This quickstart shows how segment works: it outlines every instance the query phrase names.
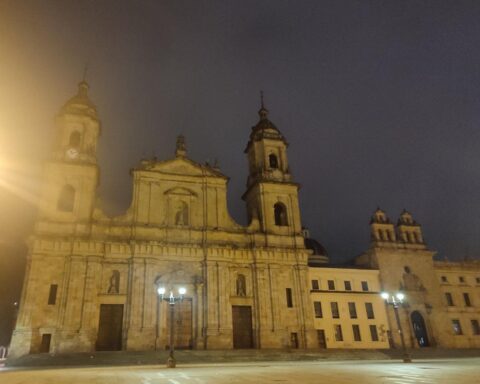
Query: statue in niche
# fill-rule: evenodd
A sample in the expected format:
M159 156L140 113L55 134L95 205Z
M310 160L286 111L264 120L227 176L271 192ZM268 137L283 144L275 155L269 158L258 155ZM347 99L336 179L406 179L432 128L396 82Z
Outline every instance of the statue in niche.
M239 274L237 277L236 284L236 295L239 296L246 296L246 280L244 275L243 274Z
M175 224L178 225L182 226L184 225L188 225L188 205L184 202L180 202L180 204L176 212L175 217Z
M416 274L412 273L410 267L406 266L404 268L403 280L403 284L402 285L404 290L409 291L425 291L425 289L420 279Z
M118 270L113 270L110 278L109 283L110 284L107 292L110 294L118 294L119 292L120 274Z

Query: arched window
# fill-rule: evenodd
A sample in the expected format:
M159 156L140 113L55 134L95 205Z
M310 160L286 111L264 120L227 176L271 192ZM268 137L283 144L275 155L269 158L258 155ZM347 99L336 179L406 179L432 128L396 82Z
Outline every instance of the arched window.
M269 162L270 168L278 169L278 160L276 155L274 154L270 154L269 157Z
M70 185L65 185L62 189L59 196L57 204L57 208L59 211L68 212L72 212L74 207L75 195L75 189Z
M288 224L287 217L287 213L285 205L281 203L276 203L274 206L275 225L280 226L287 226Z
M70 134L69 141L69 146L74 148L78 148L80 145L81 140L81 136L80 132L76 131L74 131Z

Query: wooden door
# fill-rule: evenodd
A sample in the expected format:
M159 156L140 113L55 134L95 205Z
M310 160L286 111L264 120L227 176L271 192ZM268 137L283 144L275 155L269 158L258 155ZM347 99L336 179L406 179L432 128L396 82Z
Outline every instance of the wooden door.
M236 349L242 349L253 348L253 340L252 319L252 315L251 306L232 306L233 337L233 347Z
M42 334L42 336L40 348L39 352L42 353L46 353L50 352L51 334Z
M192 340L193 331L192 326L192 302L191 298L186 298L182 301L177 302L174 306L174 345L175 349L191 349L193 345ZM170 329L170 320L168 317L167 326L167 330ZM169 305L167 303L167 308Z
M322 330L317 330L318 347L322 349L325 349L326 347L326 343L325 332L322 328Z
M100 314L98 332L96 347L96 351L116 351L122 349L122 335L123 313L123 304L101 304L100 309Z

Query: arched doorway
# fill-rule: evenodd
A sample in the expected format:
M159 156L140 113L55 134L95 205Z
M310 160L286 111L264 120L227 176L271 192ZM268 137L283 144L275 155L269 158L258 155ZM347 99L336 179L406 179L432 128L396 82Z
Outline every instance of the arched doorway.
M429 345L428 335L423 317L418 311L415 311L411 313L411 320L415 336L417 340L420 347L428 347Z

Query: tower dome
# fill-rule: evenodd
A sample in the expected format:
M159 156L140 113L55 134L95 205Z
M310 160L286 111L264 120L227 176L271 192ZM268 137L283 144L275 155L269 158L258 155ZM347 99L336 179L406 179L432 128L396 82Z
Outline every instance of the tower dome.
M325 248L321 243L314 239L310 237L308 229L303 229L304 239L304 243L306 248L314 252L309 256L308 261L308 265L312 267L328 264L329 260L328 254Z
M89 86L87 82L81 81L78 85L78 90L76 95L69 99L61 109L61 113L78 114L88 115L96 119L98 118L96 107L90 99L89 100L88 94Z

